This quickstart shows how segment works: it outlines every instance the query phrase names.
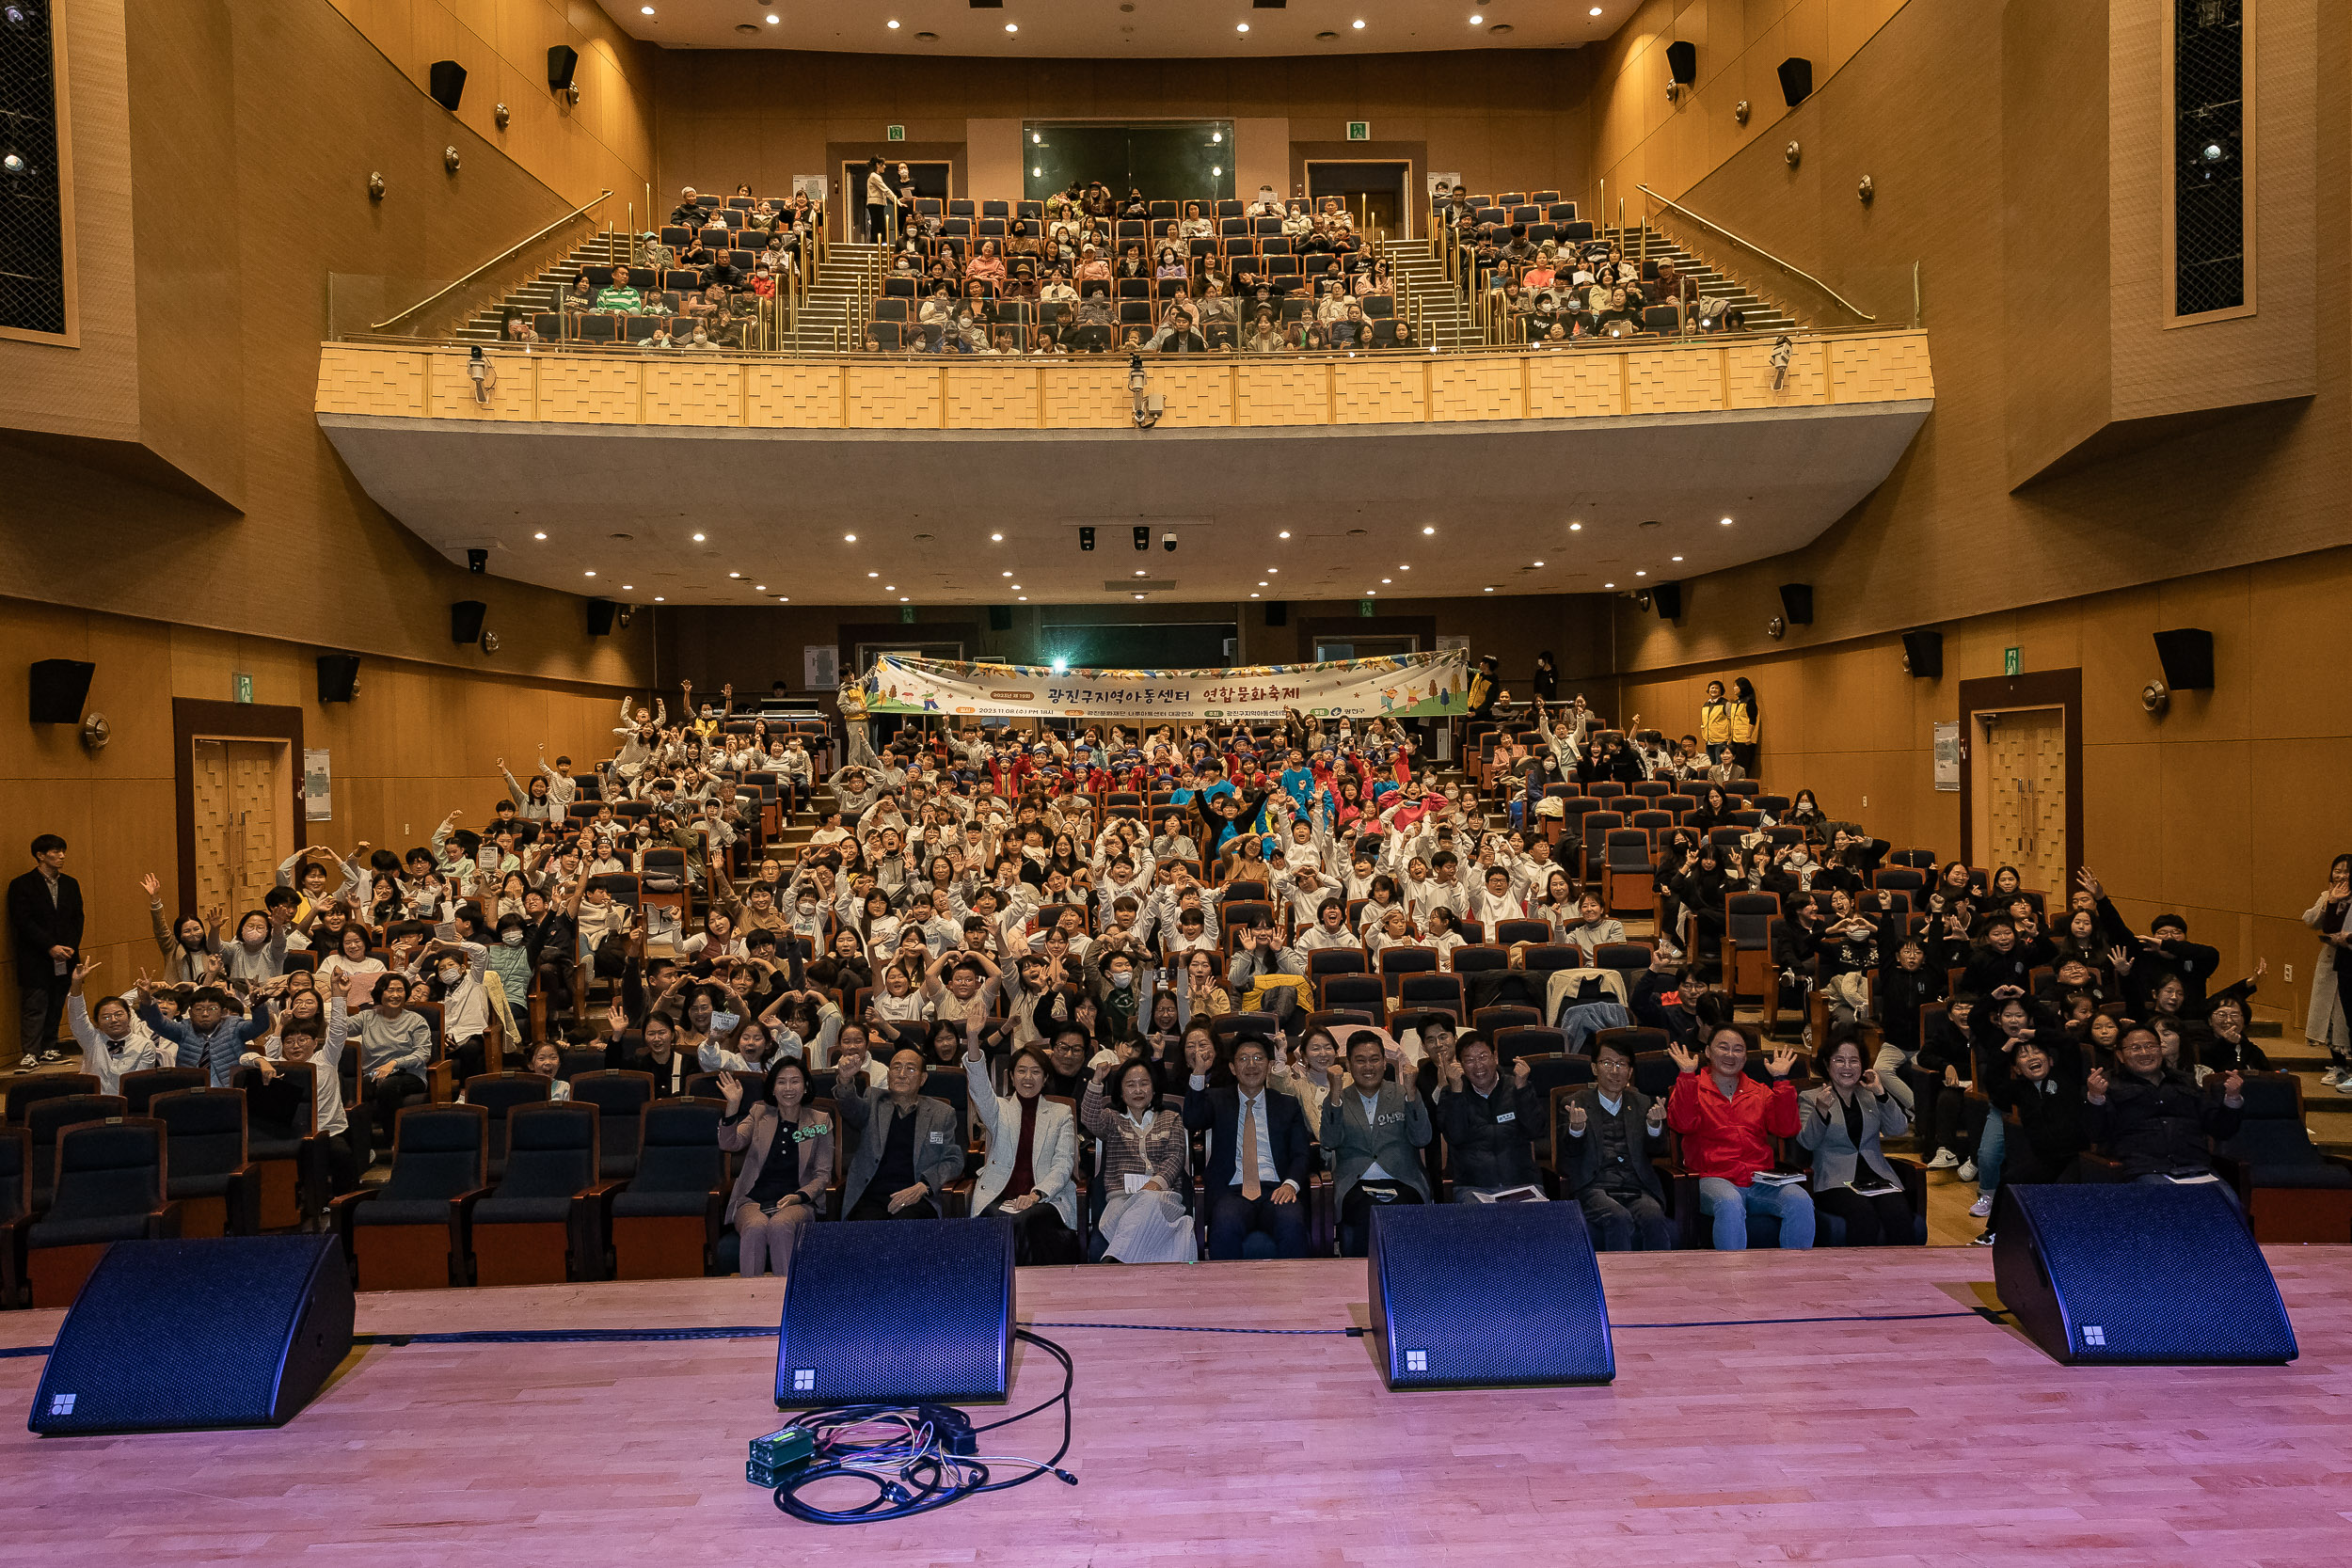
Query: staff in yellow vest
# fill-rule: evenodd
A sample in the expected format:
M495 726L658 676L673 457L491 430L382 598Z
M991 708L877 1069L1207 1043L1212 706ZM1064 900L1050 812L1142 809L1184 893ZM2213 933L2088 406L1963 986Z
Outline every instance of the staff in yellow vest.
M1734 761L1745 769L1748 777L1757 778L1760 728L1760 708L1751 683L1744 677L1735 678L1729 705L1729 740Z
M1706 698L1701 706L1698 722L1698 738L1705 754L1711 760L1723 746L1729 744L1732 738L1730 712L1724 698L1724 687L1721 681L1710 681L1706 689Z

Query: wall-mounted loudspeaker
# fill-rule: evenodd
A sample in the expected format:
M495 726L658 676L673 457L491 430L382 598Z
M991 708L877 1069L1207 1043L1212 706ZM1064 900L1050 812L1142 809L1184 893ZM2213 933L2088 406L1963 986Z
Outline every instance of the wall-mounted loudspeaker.
M994 632L1009 631L1012 626L1012 610L1010 606L993 605L989 608L989 629Z
M572 85L578 62L578 53L572 46L558 44L548 50L548 79L550 89L559 92L569 88Z
M1793 108L1806 100L1812 92L1812 66L1808 57L1792 56L1780 63L1777 71L1787 104Z
M1794 583L1781 585L1779 589L1785 620L1791 626L1807 626L1813 623L1813 590L1810 584Z
M323 705L333 702L350 702L356 697L360 661L359 656L337 654L321 656L316 658L318 701Z
M466 70L455 60L440 60L433 63L429 71L430 95L445 109L453 113L458 110L467 75Z
M1695 45L1686 40L1668 43L1666 53L1672 82L1681 86L1694 85L1696 78Z
M35 723L80 723L95 663L66 659L51 659L33 662L30 667L30 721Z
M1288 619L1288 601L1267 601L1265 607L1265 617L1266 625L1271 627L1286 626Z
M1661 618L1670 622L1679 620L1682 612L1682 585L1677 582L1660 584L1651 591L1652 601Z
M1938 678L1943 674L1943 633L1931 630L1918 630L1902 633L1906 669L1915 677Z
M616 607L615 602L608 598L592 597L587 600L586 615L588 634L593 637L608 636L612 630Z
M481 637L487 609L485 601L467 600L454 602L451 607L451 632L453 642L461 645L476 642Z
M2153 633L2166 684L2175 691L2186 689L2210 690L2215 685L2212 632L2193 627Z

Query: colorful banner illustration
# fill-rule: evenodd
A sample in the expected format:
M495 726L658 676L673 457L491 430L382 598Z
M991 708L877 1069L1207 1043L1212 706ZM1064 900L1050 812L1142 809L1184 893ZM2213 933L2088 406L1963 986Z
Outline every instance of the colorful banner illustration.
M1163 721L1279 721L1291 708L1312 718L1459 718L1466 710L1469 655L1464 649L1331 662L1191 670L1053 669L1049 667L881 656L862 681L867 713L934 714L952 719L1052 719L1155 726Z

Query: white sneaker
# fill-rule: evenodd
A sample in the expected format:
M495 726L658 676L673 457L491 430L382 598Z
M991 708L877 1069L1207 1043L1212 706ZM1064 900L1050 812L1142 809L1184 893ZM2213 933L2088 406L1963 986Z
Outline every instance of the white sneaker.
M2335 1092L2345 1095L2352 1095L2352 1071L2346 1071L2333 1085Z
M1992 1195L1981 1195L1968 1211L1970 1217L1980 1218L1988 1217L1992 1211L1994 1199Z
M1958 1179L1962 1183L1974 1180L1978 1173L1976 1163L1971 1158L1959 1164L1956 1173Z
M2327 1086L2337 1087L2343 1083L2344 1076L2344 1069L2339 1065L2331 1065L2321 1076L2321 1083Z
M1954 1169L1961 1163L1949 1148L1938 1148L1931 1158L1927 1164L1926 1168L1931 1170Z

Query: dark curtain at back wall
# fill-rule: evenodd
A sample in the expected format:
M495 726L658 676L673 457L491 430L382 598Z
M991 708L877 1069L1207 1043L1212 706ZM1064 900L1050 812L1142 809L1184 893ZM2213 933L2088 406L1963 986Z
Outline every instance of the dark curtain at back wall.
M1122 198L1130 189L1140 189L1147 199L1208 200L1233 196L1232 133L1230 120L1122 125L1057 125L1034 122L1024 126L1025 196L1039 200L1072 184L1101 181Z

